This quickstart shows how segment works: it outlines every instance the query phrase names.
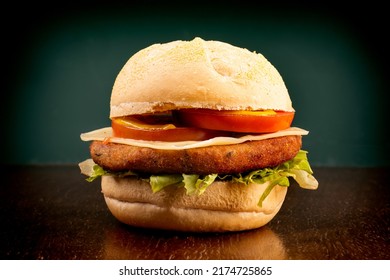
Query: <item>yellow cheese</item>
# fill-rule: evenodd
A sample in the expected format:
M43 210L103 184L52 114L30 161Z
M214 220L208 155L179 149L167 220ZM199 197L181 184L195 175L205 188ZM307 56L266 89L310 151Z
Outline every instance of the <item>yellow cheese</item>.
M174 150L178 150L195 148L219 145L239 144L247 141L262 140L284 136L295 135L307 135L309 132L300 128L295 127L291 127L287 129L272 133L256 135L248 135L237 138L231 137L218 137L202 141L188 141L174 142L152 141L137 140L124 138L113 137L111 127L108 127L81 134L81 140L86 141L94 141L92 140L103 141L109 139L109 142L129 145L141 147L146 147L155 149Z

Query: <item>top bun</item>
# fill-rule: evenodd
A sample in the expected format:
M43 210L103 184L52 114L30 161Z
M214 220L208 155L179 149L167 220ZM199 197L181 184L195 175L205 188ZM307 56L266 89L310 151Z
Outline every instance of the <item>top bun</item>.
M286 87L281 76L275 68L263 55L219 41L205 41L200 38L196 38L191 41L175 41L163 44L155 44L141 50L131 57L121 70L116 79L112 91L110 109L110 117L115 117L164 111L185 108L201 108L221 110L255 110L270 109L294 112L294 110Z

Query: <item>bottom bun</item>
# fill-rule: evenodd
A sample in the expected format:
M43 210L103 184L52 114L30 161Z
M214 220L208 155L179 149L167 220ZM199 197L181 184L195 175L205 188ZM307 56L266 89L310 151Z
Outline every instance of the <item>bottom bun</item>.
M137 227L196 232L218 232L247 230L261 227L266 224L275 216L282 206L287 192L287 188L276 185L264 201L261 208L256 204L269 183L259 184L252 183L248 185L239 183L216 181L201 195L187 195L185 188L174 186L167 187L158 192L153 193L148 182L132 177L121 178L110 176L102 176L102 191L107 205L113 216L123 223Z

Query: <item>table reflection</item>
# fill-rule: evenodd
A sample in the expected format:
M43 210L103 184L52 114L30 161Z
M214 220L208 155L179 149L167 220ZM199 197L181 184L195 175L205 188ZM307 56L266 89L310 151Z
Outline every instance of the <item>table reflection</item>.
M105 231L104 246L104 259L138 259L151 260L164 259L197 260L260 259L287 259L286 250L282 241L271 229L266 226L258 229L243 232L223 233L182 233L166 231L160 231L140 229L120 224Z

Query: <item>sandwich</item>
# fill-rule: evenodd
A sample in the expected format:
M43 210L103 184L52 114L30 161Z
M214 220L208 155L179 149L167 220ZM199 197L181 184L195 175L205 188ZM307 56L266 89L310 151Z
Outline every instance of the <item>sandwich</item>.
M90 142L90 158L78 164L82 172L90 182L100 177L103 197L112 215L123 223L137 227L192 232L214 232L241 231L262 227L274 218L282 206L291 180L295 180L300 187L307 189L315 189L319 186L308 161L308 152L302 149L302 137L308 134L307 130L292 126L295 113L288 91L281 76L274 66L261 54L220 41L204 40L198 37L188 41L178 40L149 46L132 55L117 75L111 92L110 113L111 126L80 134L81 140Z

